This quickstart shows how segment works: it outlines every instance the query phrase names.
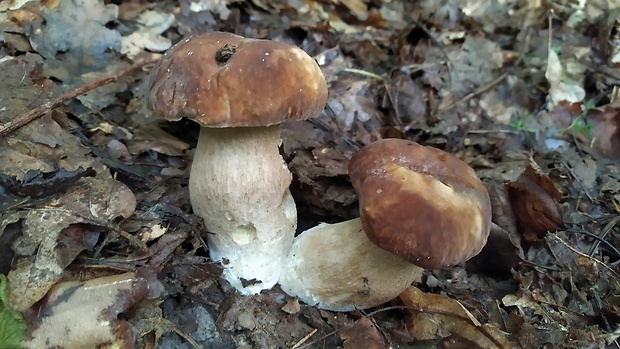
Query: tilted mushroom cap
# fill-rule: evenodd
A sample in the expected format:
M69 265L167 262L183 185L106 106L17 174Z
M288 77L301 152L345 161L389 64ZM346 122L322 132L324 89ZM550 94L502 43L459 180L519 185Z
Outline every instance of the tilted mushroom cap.
M491 210L488 192L471 167L454 156L435 148L422 146L412 141L397 139L384 139L365 147L353 156L349 164L349 173L360 202L360 215L363 229L371 241L381 248L390 251L423 268L436 269L461 263L478 254L485 244L490 230Z
M147 107L156 114L169 120L178 120L185 116L207 127L265 126L277 124L287 120L303 120L318 115L324 107L327 99L327 87L324 77L315 61L298 47L274 41L250 39L224 32L212 32L191 37L177 44L165 54L152 71L149 78L146 97Z

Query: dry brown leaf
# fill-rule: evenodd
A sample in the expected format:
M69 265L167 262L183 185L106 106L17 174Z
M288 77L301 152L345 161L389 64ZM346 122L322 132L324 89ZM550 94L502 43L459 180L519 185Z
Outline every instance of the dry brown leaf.
M360 0L341 0L337 2L341 3L349 9L358 19L363 20L367 19L368 17L368 7L364 1Z
M607 156L615 158L620 158L620 109L616 106L608 105L597 110L593 110L587 115L595 121L592 137L594 138L596 144L601 152Z
M121 38L122 46L121 53L126 54L129 58L134 59L140 53L146 49L152 52L162 52L171 47L171 41L160 34L169 29L174 21L174 14L147 10L139 15L137 19L137 29L129 35Z
M513 212L518 222L523 229L522 233L525 238L531 241L539 239L549 231L554 231L558 229L562 226L563 222L558 206L557 201L562 195L555 187L553 183L546 175L542 174L538 165L532 159L530 163L526 168L524 172L515 181L506 184Z
M494 348L507 349L512 347L503 332L490 323L481 325L461 303L444 295L425 293L412 285L399 296L405 305L412 307L407 324L408 330L412 337L418 340L425 340L448 337L455 335L476 344L477 348ZM472 346L468 348L476 348Z
M89 348L102 347L106 345L117 348L134 348L134 336L130 324L126 321L117 319L118 315L148 295L149 291L149 285L146 279L133 273L99 278L83 282L65 282L55 285L36 313L36 318L31 320L29 330L30 336L24 344L26 348Z
M298 299L287 299L286 303L281 309L285 312L289 314L294 314L299 313L299 312L301 308Z
M134 131L134 141L129 144L128 149L130 153L136 155L144 152L153 151L170 156L181 156L189 148L188 144L184 142L164 131L154 125L146 125Z
M94 178L83 178L56 201L56 207L47 207L28 211L23 216L23 236L17 239L13 247L20 259L8 275L9 283L9 300L12 307L19 311L24 311L42 298L54 284L60 280L65 269L82 250L95 243L58 248L64 238L75 234L71 229L77 224L84 223L95 225L99 222L104 225L118 217L129 217L136 208L136 200L131 190L121 183L111 180L102 180ZM84 239L87 239L89 230L83 229ZM74 238L67 241L79 241Z
M119 217L127 218L133 214L137 204L136 199L132 191L124 184L120 182L112 180L103 180L95 178L84 178L59 198L57 204L66 210L77 213L81 216L105 222L111 221Z
M373 118L375 102L369 96L369 92L373 86L373 81L369 79L350 82L349 88L337 96L337 98L331 99L328 103L335 116L336 127L344 133L349 133L355 121L358 120L362 122L366 122Z
M429 114L428 105L429 94L426 88L421 85L419 81L414 80L410 71L397 71L386 83L386 92L393 106L396 120L395 121L397 126L401 126L404 132L410 129L419 130L429 130L428 119Z
M382 335L372 321L367 317L362 317L351 327L345 327L341 328L339 334L344 343L344 349L357 349L361 348L372 349L386 349L387 347Z
M520 293L511 294L507 295L502 298L502 304L507 307L511 307L514 306L518 308L523 312L533 312L534 314L542 316L545 315L545 309L542 308L539 303L534 300L530 295L519 292Z
M585 97L585 91L583 87L583 73L575 75L580 76L573 79L568 78L565 67L563 67L559 57L554 50L549 50L547 60L547 66L545 76L550 84L549 93L551 105L554 106L561 102L566 101L570 103L577 103L583 101ZM564 64L573 67L577 66L577 63L573 61L567 63L565 58ZM585 69L584 67L580 67L581 69Z

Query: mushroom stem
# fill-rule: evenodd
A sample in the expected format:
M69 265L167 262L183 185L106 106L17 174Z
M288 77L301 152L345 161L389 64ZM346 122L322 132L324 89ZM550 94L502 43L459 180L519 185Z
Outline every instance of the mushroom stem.
M393 299L416 280L420 279L423 269L414 265L398 256L376 246L367 238L362 228L361 220L359 218L335 224L322 224L305 231L296 238L283 269L279 283L285 292L312 306L334 311L347 311L372 307L389 301Z
M295 203L288 189L292 177L279 152L281 140L278 125L267 127L215 128L202 127L195 153L189 181L190 197L194 212L203 219L208 232L207 238L211 258L215 261L221 261L224 268L223 277L242 293L251 294L270 288L278 281L283 261L289 252L295 233L297 217Z

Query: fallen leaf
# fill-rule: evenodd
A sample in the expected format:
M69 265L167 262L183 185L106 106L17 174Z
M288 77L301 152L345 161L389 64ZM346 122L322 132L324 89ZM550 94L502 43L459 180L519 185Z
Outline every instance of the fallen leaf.
M165 13L153 11L144 11L137 19L137 28L134 32L127 36L122 37L122 42L121 53L125 54L132 59L145 49L154 52L162 52L171 47L171 40L160 35L170 27L174 21L174 15L171 13Z
M457 92L459 95L471 92L471 86L480 87L494 79L493 71L495 71L503 66L503 58L502 49L497 43L483 37L467 35L460 48L448 53L454 65L455 69L452 79L452 84L448 87L451 92ZM425 63L432 64L436 64L437 56Z
M226 20L231 13L230 9L225 5L231 0L180 0L179 3L180 3L181 11L184 16L187 16L191 13L210 13L208 12L217 13L221 20Z
M68 189L66 193L57 200L58 205L65 209L91 219L100 220L104 222L112 221L119 217L127 218L134 212L137 202L133 193L125 184L112 180L103 180L96 178L84 178L75 185Z
M344 342L343 349L357 349L361 348L370 349L387 349L388 347L383 337L380 332L371 320L367 317L362 317L351 326L344 326L340 328L339 335Z
M0 173L0 189L7 191L15 195L23 197L40 198L63 193L68 187L72 185L78 180L83 177L95 176L96 172L92 168L84 169L81 167L73 171L69 171L62 169L50 172L44 172L32 170L27 171L22 180Z
M36 317L30 320L29 337L24 343L25 347L32 348L93 348L109 345L120 349L133 348L135 341L131 326L128 322L117 318L120 313L125 311L148 295L149 291L149 284L146 279L133 273L98 278L83 282L76 281L59 283L51 289L44 300L35 312Z
M449 337L454 334L474 343L481 349L494 348L507 349L512 348L504 333L489 323L482 325L473 316L460 302L443 295L424 293L412 285L398 296L405 305L412 307L408 312L407 328L412 337L417 340L426 340Z
M620 107L610 105L588 112L588 117L595 121L592 136L595 141L595 144L601 152L607 156L614 158L620 158Z
M348 89L342 92L337 98L331 99L328 103L333 112L336 117L335 120L338 125L338 129L342 130L345 132L350 130L355 120L365 122L369 120L373 117L374 101L368 97L369 90L371 86L371 81L360 80L351 82Z
M127 148L131 154L137 155L138 154L150 151L154 151L169 156L179 156L184 154L190 145L182 141L157 127L153 125L148 125L134 130L134 142L131 142Z
M561 194L555 187L548 177L540 173L540 168L532 159L530 163L516 181L507 183L506 186L510 200L511 206L518 223L523 229L522 235L527 239L531 241L538 240L549 231L555 231L561 227L563 222L556 200L560 198Z
M386 91L389 98L394 109L396 126L401 126L403 133L411 129L416 130L428 130L428 94L428 90L412 79L410 71L396 71L391 78L386 83Z
M301 308L299 302L299 300L295 298L296 299L287 299L286 303L281 309L285 312L289 314L294 314L299 313L299 312Z
M118 217L129 217L136 208L136 197L124 184L110 180L102 180L94 178L82 178L55 201L56 207L46 207L30 210L23 213L23 234L13 243L13 249L18 256L18 262L9 274L9 302L15 310L23 311L42 298L52 286L62 278L64 270L83 249L94 246L98 238L88 239L90 230L84 227L81 231L83 239L60 240L64 237L71 237L71 225L82 223L104 226ZM70 243L74 242L91 241L90 244L82 246ZM64 249L58 247L63 240L69 245Z
M566 77L565 71L556 52L552 49L548 51L547 66L545 76L549 84L549 94L551 105L554 106L562 102L576 103L584 101L585 96L585 91L582 85L584 81L578 80L571 80ZM583 74L581 76L583 79Z
M33 48L45 58L44 72L61 80L66 84L73 84L81 79L82 74L99 70L110 65L114 51L119 52L121 48L121 37L118 31L106 28L108 22L116 20L118 13L118 7L113 4L105 4L97 0L60 0L56 7L42 7L43 23L32 23L31 30L28 34ZM65 52L62 58L56 57L59 52Z
M364 1L360 0L339 0L339 2L343 4L345 6L360 20L366 20L368 17L368 7L367 5Z

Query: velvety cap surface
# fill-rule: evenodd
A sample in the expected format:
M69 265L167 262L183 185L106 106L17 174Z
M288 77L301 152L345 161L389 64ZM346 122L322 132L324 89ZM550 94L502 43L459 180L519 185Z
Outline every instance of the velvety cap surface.
M490 230L491 208L488 192L471 167L454 156L435 148L422 146L412 141L397 139L384 139L365 147L353 156L349 164L349 174L359 199L362 226L369 239L379 247L392 252L421 267L435 269L461 263L478 254L486 242Z
M214 32L194 36L178 43L165 53L153 69L147 81L146 106L159 116L171 120L177 120L183 117L191 118L203 126L216 127L255 126L266 126L280 123L287 120L302 120L319 115L327 101L327 87L323 74L314 60L298 47L273 41L248 39L230 33Z

